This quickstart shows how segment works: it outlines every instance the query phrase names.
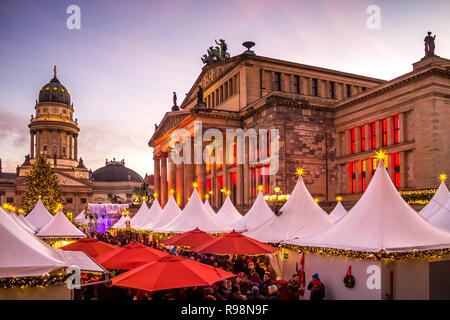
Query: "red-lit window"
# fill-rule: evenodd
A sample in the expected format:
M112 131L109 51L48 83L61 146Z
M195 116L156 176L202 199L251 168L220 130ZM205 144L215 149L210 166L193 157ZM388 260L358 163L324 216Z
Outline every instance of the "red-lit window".
M372 149L376 149L376 126L375 122L371 122L370 124L369 122L370 134L370 148Z
M360 151L363 152L366 150L366 145L365 130L365 126L361 126L359 127L360 137Z
M230 183L231 199L234 201L236 201L237 185L237 173L235 172L230 172Z
M209 191L213 190L212 189L212 182L211 178L207 178L206 181L206 192L209 193Z
M355 143L356 143L355 131L352 127L352 129L349 129L349 135L350 147L350 151L351 153L355 153L356 151L356 147Z
M252 197L254 198L257 196L258 192L257 187L261 184L264 188L264 193L268 194L270 190L270 184L269 186L270 181L269 176L269 164L267 164L267 165L255 167L251 169L251 183Z
M391 156L392 177L393 182L396 188L400 188L400 154L398 153L392 153Z
M350 193L355 193L356 191L356 165L355 161L351 161L353 162L349 162L349 189Z
M264 193L268 194L270 192L269 169L270 164L267 164L262 167L261 168L261 183L264 187Z
M267 155L269 158L271 154L270 151L271 153L270 147L271 149L270 133L270 130L268 130L267 133Z
M218 175L217 178L217 185L219 192L218 191L219 202L222 203L223 201L223 194L222 190L224 186L223 185L223 177L222 175Z
M387 130L387 119L384 119L380 121L381 130L382 136L382 146L387 146L387 139L388 135Z
M360 160L359 163L360 181L360 191L365 191L366 189L366 170L367 172L366 160Z
M392 115L392 128L393 136L392 138L393 144L398 144L400 139L399 138L399 117L398 115L394 115L393 117Z

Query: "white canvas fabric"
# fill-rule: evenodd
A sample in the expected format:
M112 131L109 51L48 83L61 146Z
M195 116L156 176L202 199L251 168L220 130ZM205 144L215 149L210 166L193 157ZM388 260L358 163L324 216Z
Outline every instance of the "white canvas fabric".
M223 223L214 216L206 209L201 200L196 189L194 189L188 202L180 214L169 224L160 228L154 227L154 231L169 232L185 232L190 231L198 227L200 230L211 233L231 231L231 228Z
M4 210L0 208L0 278L14 277L41 276L46 273L69 266L57 252L57 251L19 226Z
M262 225L275 216L275 215L266 202L261 192L259 192L256 199L254 203L248 212L241 218L236 222L232 224L232 228L238 231L250 231L255 229Z
M24 215L23 214L19 214L18 217L19 220L28 228L33 232L34 235L38 230L26 220Z
M432 223L434 225L450 232L450 197L445 204L438 210L432 215L428 218L428 221Z
M40 229L40 231L35 235L38 237L64 238L81 238L87 236L82 232L74 225L71 223L62 211L59 211L54 217L47 225Z
M229 196L227 196L222 206L218 212L217 211L216 217L224 223L228 225L232 225L243 217L235 207L232 202Z
M441 209L444 205L450 198L450 193L444 181L441 181L440 185L437 191L427 204L419 213L421 216L427 219L432 216L435 212Z
M216 213L212 207L208 199L206 199L204 203L205 208L214 216L216 216Z
M161 207L158 200L156 199L155 199L152 205L146 214L137 225L135 225L134 229L139 229L153 221L154 219L160 215L163 209Z
M111 227L114 228L119 229L126 228L126 223L127 221L131 221L131 218L127 215L122 215L122 217Z
M244 233L247 236L262 242L267 242L275 243L284 242L298 237L302 237L323 231L336 221L331 217L316 203L304 184L303 178L300 176L288 200L281 209L281 214L278 216L274 215L261 226L255 229Z
M339 200L337 204L330 214L330 216L336 220L336 221L340 219L345 216L348 212L347 211L341 203Z
M365 192L348 214L324 231L315 235L290 241L289 243L297 245L344 249L369 252L377 252L381 250L388 252L409 252L415 250L428 250L450 248L450 233L433 225L416 213L400 196L392 182L382 162L380 162L374 176Z
M69 262L71 266L75 266L79 267L81 271L110 273L106 270L87 254L81 251L65 251L59 248L58 253L63 256L65 261Z
M167 225L173 221L180 213L181 215L181 210L178 205L172 194L168 201L160 213L156 216L149 223L139 228L142 230L155 230L163 227Z
M147 214L148 214L149 208L146 203L147 202L143 201L140 207L137 212L131 220L131 222L130 223L132 228L138 226L142 221Z
M84 210L76 216L73 220L75 222L79 224L83 224L85 221L85 210Z
M53 219L53 215L47 211L47 210L41 200L40 198L37 203L33 209L30 213L25 216L26 220L36 228L39 230Z
M35 234L37 230L33 227L31 228L20 220L19 216L16 213L12 212L7 212L12 219L21 227L32 234Z

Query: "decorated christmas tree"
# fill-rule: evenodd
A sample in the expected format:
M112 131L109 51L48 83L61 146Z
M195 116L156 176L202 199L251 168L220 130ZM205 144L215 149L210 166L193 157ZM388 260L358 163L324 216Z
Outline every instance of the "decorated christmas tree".
M46 157L40 153L36 158L34 165L26 175L25 179L26 187L22 195L22 207L28 214L34 207L40 197L41 200L47 209L51 212L62 204L60 189L58 179L53 169L47 161Z

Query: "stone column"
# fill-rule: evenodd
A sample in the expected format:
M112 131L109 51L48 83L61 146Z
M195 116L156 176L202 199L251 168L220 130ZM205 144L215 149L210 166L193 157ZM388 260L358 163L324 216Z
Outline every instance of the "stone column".
M176 186L176 165L172 160L171 154L169 151L168 156L168 199L170 198L171 194L171 190L174 190L175 192Z
M192 183L194 179L194 171L195 167L193 163L193 143L194 145L193 137L191 137L191 153L190 158L186 159L189 163L184 164L184 200L186 205L188 201L188 198L190 198L192 191Z
M168 188L167 169L167 154L164 154L161 158L161 173L160 171L161 176L161 180L160 184L161 192L160 202L161 206L164 206L167 202Z
M154 154L154 191L157 195L157 198L160 203L160 189L161 191L160 184L160 160L158 156Z
M39 155L41 152L41 145L40 141L41 135L40 130L37 130L36 135L36 155Z
M405 142L406 134L405 127L406 129L405 122L405 114L406 113L402 112L398 114L399 120L398 118L399 132L399 143L401 143Z
M371 150L370 145L370 127L367 123L366 125L364 125L365 134L366 140L366 151Z
M70 133L69 136L69 159L73 159L73 137Z
M408 153L403 151L404 152L400 152L400 189L404 189L409 186L408 185L407 176L407 172L406 168L407 160L406 158Z
M382 132L381 122L382 121L378 120L376 122L375 120L376 140L376 147L377 151L382 145L382 136L381 132Z
M181 206L183 206L185 202L184 201L184 163L181 163L176 165L176 199L177 203Z
M77 160L78 158L78 151L77 153L78 146L77 139L78 135L76 135L78 134L74 135L74 159Z
M30 133L30 157L33 158L34 158L34 136L35 134L32 130Z
M392 137L393 131L393 127L392 129L393 124L393 120L391 116L390 116L386 118L387 122L387 146L389 146L393 144L393 135Z

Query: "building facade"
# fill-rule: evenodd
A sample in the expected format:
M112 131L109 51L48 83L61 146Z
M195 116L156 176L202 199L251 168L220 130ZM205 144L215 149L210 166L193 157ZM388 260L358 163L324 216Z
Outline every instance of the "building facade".
M216 59L205 65L180 107L166 113L148 143L154 150L155 191L163 205L172 192L181 206L187 202L194 181L198 182L201 197L210 197L213 207L220 208L226 194L230 195L237 208L244 212L251 206L257 194L258 186L262 186L264 194L273 194L277 187L281 193L291 193L296 181L295 171L297 167L304 167L304 179L310 191L326 208L334 205L336 196L342 196L345 204L350 205L357 201L369 183L375 168L375 150L386 149L389 156L387 163L389 172L396 187L403 191L437 187L439 174L450 170L448 136L449 138L450 102L449 60L434 55L429 55L413 65L412 72L388 81L307 65L259 56L249 49L240 55L224 60ZM202 133L211 128L220 129L224 134L226 129L279 129L279 171L273 175L267 175L267 163L250 164L248 159L266 151L245 146L245 162L213 165L188 163L176 164L172 161L171 153L182 140L171 137L177 129L187 129L194 145L194 124L197 120L202 122ZM236 157L236 147L226 149L225 144L222 150L216 150L212 156ZM202 148L207 148L209 141L203 141Z
M74 110L69 91L58 81L55 65L53 78L41 88L38 99L35 105L35 114L31 116L30 122L28 126L30 130L30 152L25 158L24 164L18 165L15 173L2 173L0 159L0 205L6 202L14 205L19 208L21 204L21 195L25 188L25 176L32 166L38 154L44 154L54 169L59 181L65 211L72 212L74 216L83 210L88 203L104 203L114 201L125 203L135 201L132 192L133 187L140 187L144 181L140 175L125 166L125 161L110 161L106 160L105 167L100 168L93 172L85 167L82 157L78 158L78 134L80 130L77 119L74 119Z

